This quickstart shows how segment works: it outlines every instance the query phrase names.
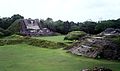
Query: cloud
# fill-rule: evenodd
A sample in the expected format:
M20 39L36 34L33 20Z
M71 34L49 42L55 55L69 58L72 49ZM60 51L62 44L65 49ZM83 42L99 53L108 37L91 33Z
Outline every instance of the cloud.
M28 17L35 18L41 18L46 19L44 18L50 17L56 20L60 19L63 20L68 20L72 21L72 20L77 22L78 21L84 21L88 19L91 19L96 21L100 19L101 18L105 19L118 18L120 17L120 0L1 0L0 5L1 13L0 11L0 16L10 16L16 13L18 13L25 16L27 19Z

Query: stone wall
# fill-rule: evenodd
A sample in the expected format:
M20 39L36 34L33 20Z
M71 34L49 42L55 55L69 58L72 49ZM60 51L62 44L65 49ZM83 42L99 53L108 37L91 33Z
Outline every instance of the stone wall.
M20 19L21 28L20 33L24 35L30 36L34 36L45 35L52 35L54 33L52 31L47 28L42 28L42 25L41 27L40 23L38 19L33 20L31 19L22 19L21 21Z

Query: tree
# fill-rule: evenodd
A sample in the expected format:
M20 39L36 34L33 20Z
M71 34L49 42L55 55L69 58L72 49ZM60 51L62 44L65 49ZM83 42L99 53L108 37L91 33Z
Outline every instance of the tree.
M12 21L13 22L18 19L24 19L24 17L18 14L15 14L11 17Z
M6 29L11 25L12 21L10 17L4 17L0 19L0 27L4 29Z
M47 18L44 22L45 27L46 27L51 30L53 29L53 19L51 18Z
M19 19L23 19L24 17L18 14L16 14L11 17L6 17L0 18L0 27L4 29L7 29L15 20Z
M98 23L95 28L96 32L100 33L101 32L108 28L120 28L120 22L116 20L105 20L107 21L102 21L98 22Z
M63 29L64 33L65 34L66 34L71 31L71 23L69 21L65 21L67 22L64 22L64 31Z
M96 32L95 33L95 28L97 24L98 23L90 21L87 21L83 22L84 23L80 26L80 30L81 30L87 33L91 34L95 34Z
M63 34L65 32L64 27L64 22L61 20L57 20L59 21L55 21L55 24L56 32L62 33Z
M0 29L0 35L3 36L9 36L10 34L10 32L1 28Z

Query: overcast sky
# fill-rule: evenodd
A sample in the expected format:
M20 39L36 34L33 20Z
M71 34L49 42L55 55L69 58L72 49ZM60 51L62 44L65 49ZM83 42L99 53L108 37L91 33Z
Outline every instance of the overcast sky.
M29 18L29 17L34 19L36 18L47 19L45 18L50 17L54 19L52 20L58 20L60 19L64 21L69 20L67 21L82 22L90 19L94 21L95 21L107 19L115 19L120 18L120 0L0 0L0 16L3 17L9 17L13 15L14 14L20 14L24 16L25 18Z

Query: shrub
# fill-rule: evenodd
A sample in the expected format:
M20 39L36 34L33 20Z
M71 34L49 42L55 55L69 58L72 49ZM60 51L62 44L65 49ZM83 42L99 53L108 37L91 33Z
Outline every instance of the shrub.
M16 37L19 39L0 39L0 46L6 45L17 44L24 43L29 45L41 47L46 48L62 48L68 46L66 44L57 42L48 41L46 40L36 39L28 37L22 37L18 35L14 35L10 36L10 38L15 38Z
M112 41L120 46L120 36L115 36L111 38L108 39L112 40Z
M26 41L29 45L31 45L45 48L62 48L61 44L49 41L45 40L35 39L31 38Z
M86 33L82 31L73 31L69 33L65 36L65 38L63 39L68 40L77 40L82 37L86 35Z
M19 35L13 34L13 35L5 37L5 39L10 39L8 40L13 39L24 39L25 37Z
M0 39L0 46L3 45L7 45L18 44L23 43L24 40L20 39L19 40L17 39L10 40L8 39Z
M18 35L14 34L10 36L12 37L11 38L21 39L25 37Z

